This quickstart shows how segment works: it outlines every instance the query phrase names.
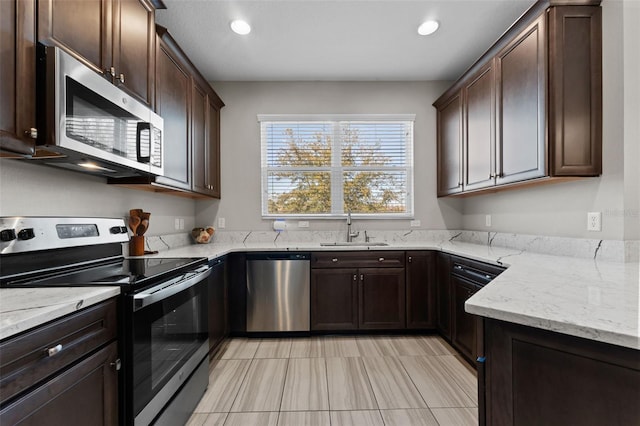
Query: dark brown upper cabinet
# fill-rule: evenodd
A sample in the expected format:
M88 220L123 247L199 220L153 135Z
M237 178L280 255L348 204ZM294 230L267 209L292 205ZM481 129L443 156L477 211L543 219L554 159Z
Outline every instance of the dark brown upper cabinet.
M193 75L192 97L193 101L192 112L192 156L193 170L192 191L209 197L220 198L220 111L224 104L206 81L197 73Z
M57 45L73 55L90 67L147 104L151 105L153 101L153 77L155 50L155 9L149 0L38 0L38 41L50 45Z
M192 111L192 105L191 76L186 57L173 38L165 31L158 32L156 60L156 89L155 110L164 119L164 176L156 178L155 183L161 185L187 191L191 190L191 167L190 118Z
M220 111L224 104L206 80L190 60L166 28L156 25L155 82L155 96L154 103L155 111L164 119L164 176L109 179L109 183L132 188L193 198L220 198Z
M0 97L2 104L0 111L0 156L21 156L34 154L36 133L35 110L35 0L1 0L0 5L0 26L2 33L0 40L0 49L3 53L0 63Z
M600 176L602 159L601 30L601 14L600 1L577 1L569 5L561 2L540 0L528 11L449 89L434 104L438 112L438 196L461 194L515 187L558 180L564 177Z
M438 128L437 132L437 190L438 196L442 196L461 192L463 187L462 182L462 108L462 101L461 94L459 91L449 95L447 98L442 98L436 103Z

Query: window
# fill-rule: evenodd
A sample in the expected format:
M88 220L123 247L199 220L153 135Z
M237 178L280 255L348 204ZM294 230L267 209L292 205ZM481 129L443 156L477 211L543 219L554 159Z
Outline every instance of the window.
M262 207L263 217L321 217L342 216L348 212L363 217L390 218L397 217L405 218L413 216L413 115L357 115L335 116L320 115L302 116L259 115L261 130L262 168Z

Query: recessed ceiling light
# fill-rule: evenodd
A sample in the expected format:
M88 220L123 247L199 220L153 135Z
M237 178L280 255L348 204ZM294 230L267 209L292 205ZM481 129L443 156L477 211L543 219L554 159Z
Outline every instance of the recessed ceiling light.
M240 35L244 35L249 34L251 30L251 26L245 21L241 20L235 20L230 23L230 25L231 29L236 33Z
M418 28L418 34L423 35L429 35L435 32L439 27L439 25L438 21L433 20L429 20L421 24Z

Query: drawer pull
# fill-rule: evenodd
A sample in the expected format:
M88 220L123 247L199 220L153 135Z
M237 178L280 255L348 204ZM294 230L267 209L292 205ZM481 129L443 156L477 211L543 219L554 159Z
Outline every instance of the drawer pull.
M49 357L55 356L57 354L62 350L62 346L63 345L59 344L57 346L50 348L45 351Z
M408 258L408 262L411 263L412 262L412 258L410 255Z
M353 276L353 280L356 281L357 281L357 274L354 274Z
M119 358L109 364L111 365L109 366L115 367L116 371L119 371L121 368L121 361Z
M332 258L332 262L338 262L338 258Z
M363 281L364 281L364 276L362 273L360 276L360 280Z
M385 258L383 257L381 257L377 260L380 262L386 261L385 260Z

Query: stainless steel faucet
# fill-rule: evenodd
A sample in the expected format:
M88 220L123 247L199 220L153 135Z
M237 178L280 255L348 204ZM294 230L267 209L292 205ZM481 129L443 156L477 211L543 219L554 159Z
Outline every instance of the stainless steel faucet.
M348 212L347 217L347 242L352 242L353 238L358 237L359 235L359 231L355 232L351 232L351 214L352 213Z

